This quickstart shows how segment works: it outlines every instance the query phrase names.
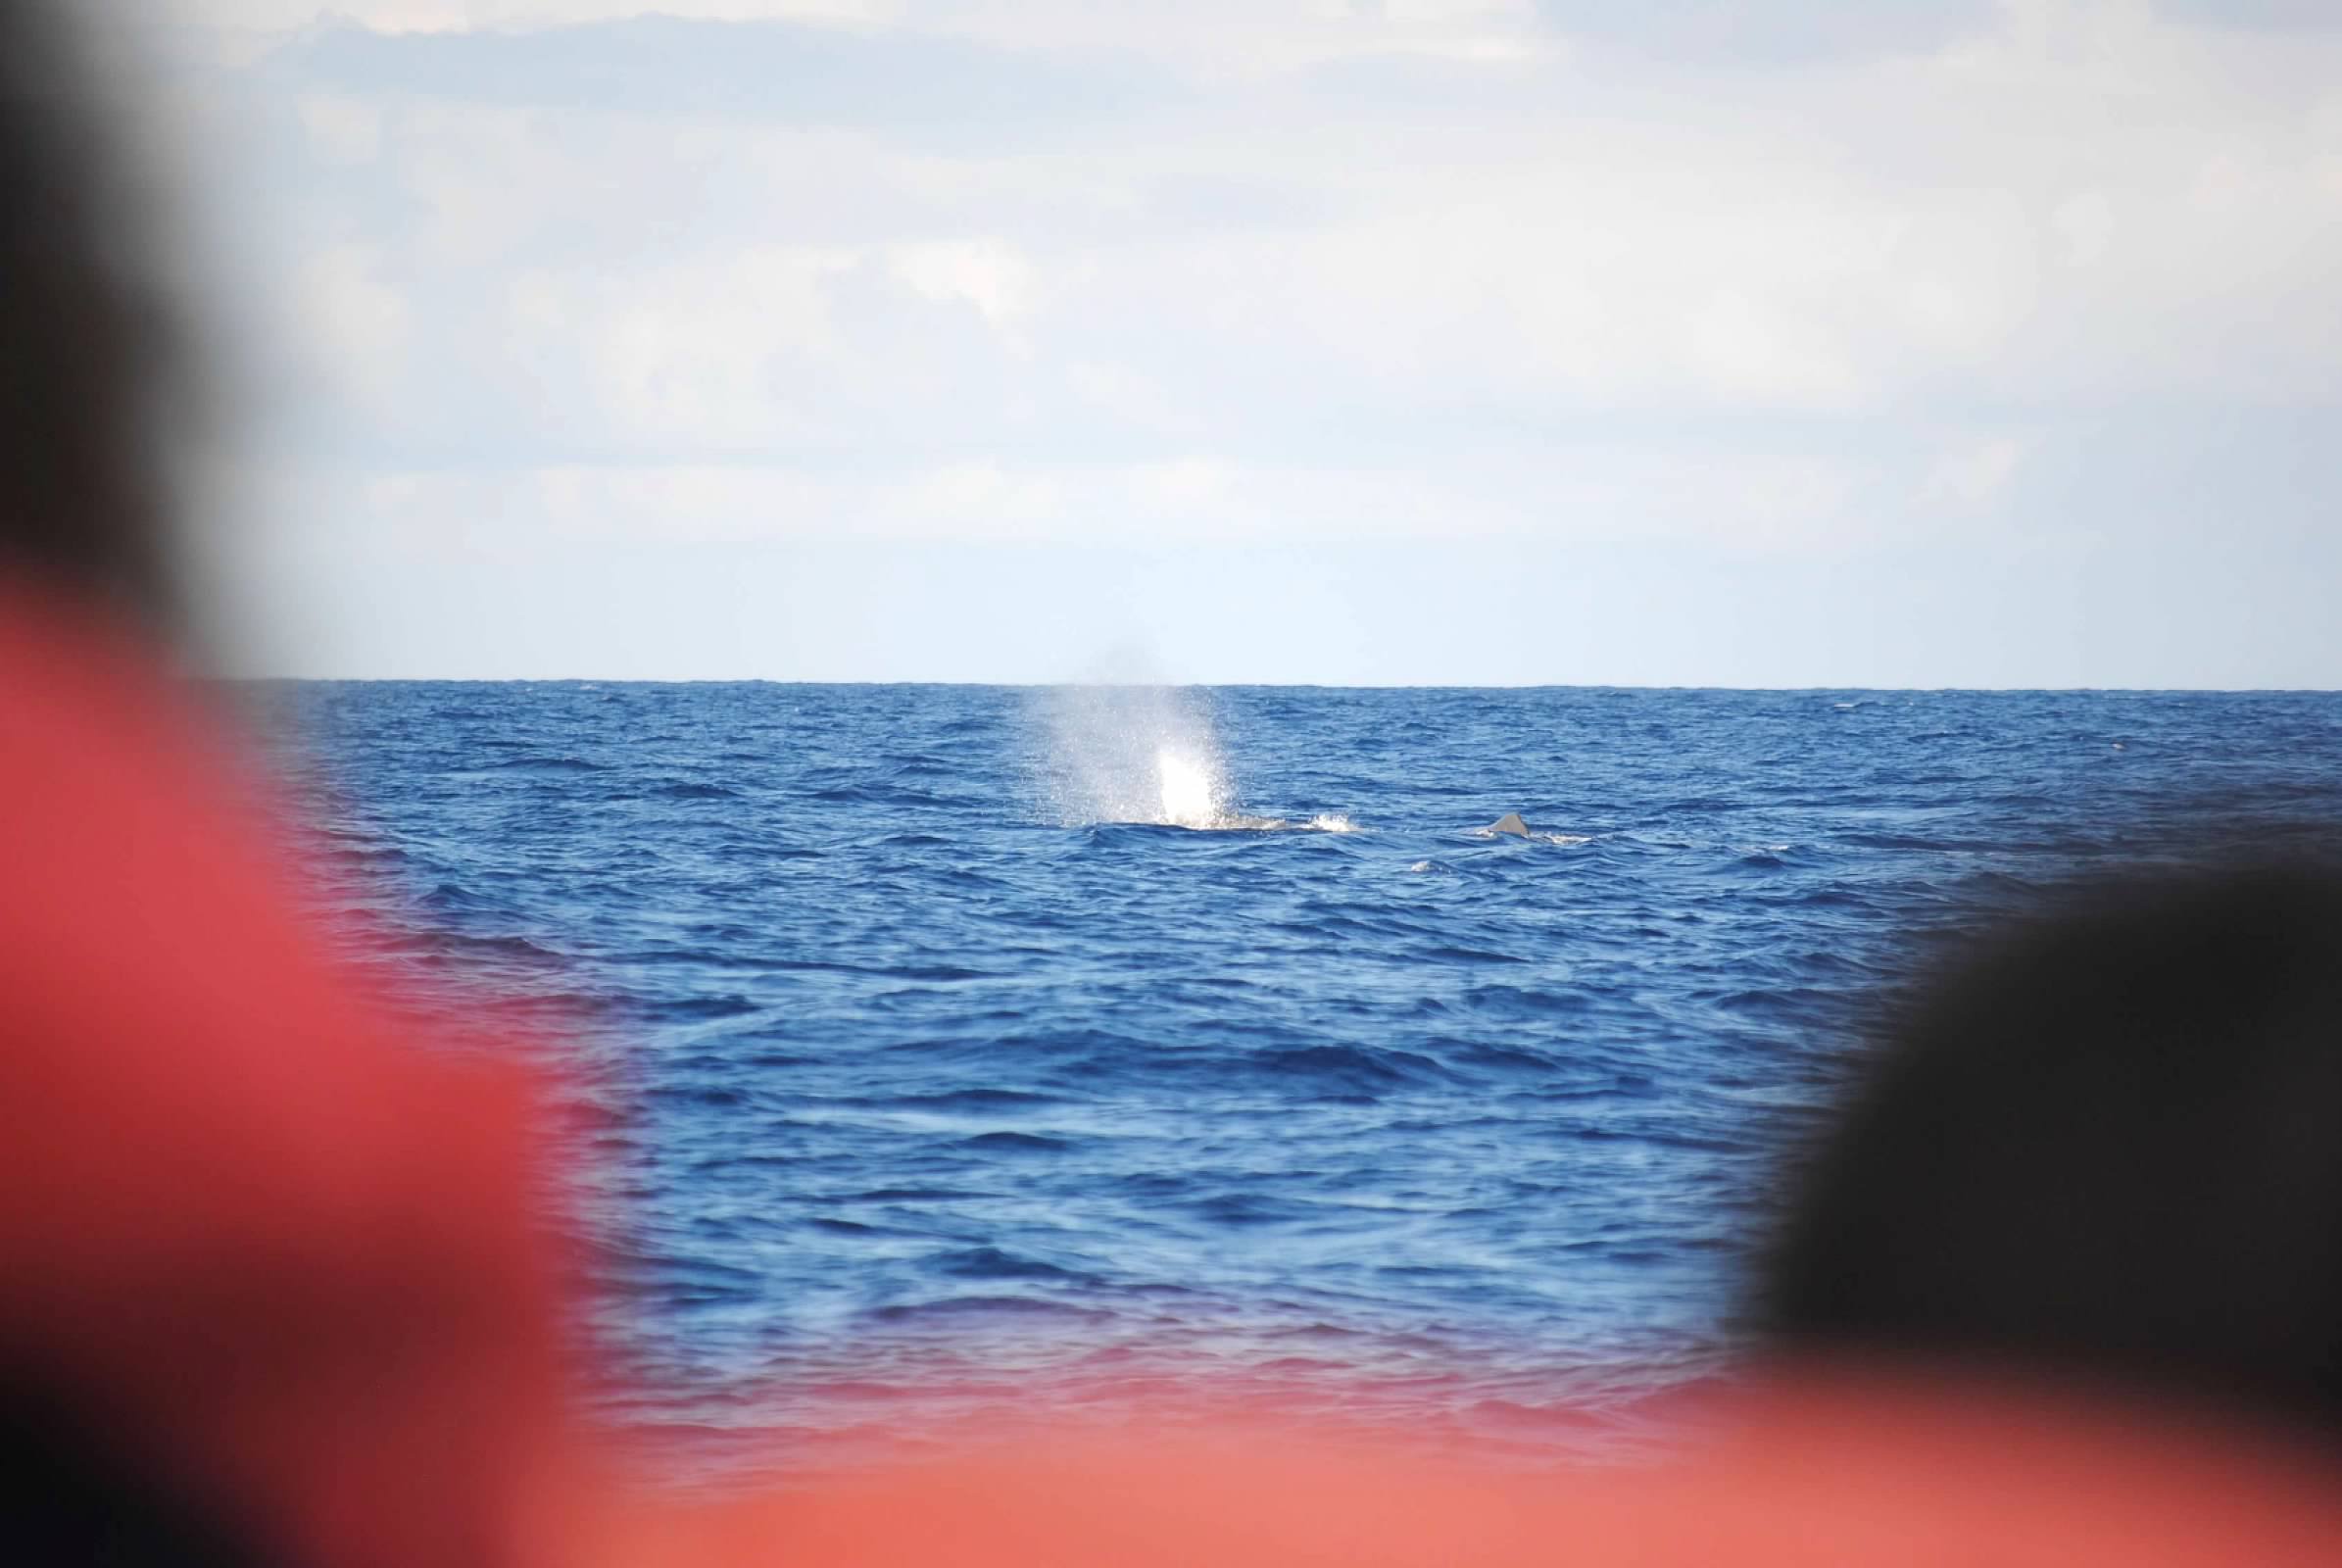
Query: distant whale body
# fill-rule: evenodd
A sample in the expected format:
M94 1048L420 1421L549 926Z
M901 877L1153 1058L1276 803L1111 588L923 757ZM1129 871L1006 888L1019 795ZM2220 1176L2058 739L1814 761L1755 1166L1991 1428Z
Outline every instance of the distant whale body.
M1527 838L1531 836L1531 831L1520 815L1516 813L1507 813L1481 831L1495 834L1508 834Z

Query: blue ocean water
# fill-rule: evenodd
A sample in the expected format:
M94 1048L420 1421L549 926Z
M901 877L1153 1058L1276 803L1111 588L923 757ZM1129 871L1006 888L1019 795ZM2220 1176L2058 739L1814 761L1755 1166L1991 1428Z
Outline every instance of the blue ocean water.
M400 933L402 961L562 1001L591 1019L570 1068L606 1100L598 1264L618 1298L605 1327L638 1384L626 1416L690 1430L909 1428L986 1406L1166 1396L1206 1372L1295 1404L1534 1445L1715 1366L1732 1350L1732 1304L1783 1142L1845 1078L1848 1052L1917 950L2079 868L2192 857L2210 843L2281 847L2342 814L2342 697L2327 695L1074 688L366 683L272 687L316 822L355 900ZM1508 810L1527 816L1531 838L1481 831Z

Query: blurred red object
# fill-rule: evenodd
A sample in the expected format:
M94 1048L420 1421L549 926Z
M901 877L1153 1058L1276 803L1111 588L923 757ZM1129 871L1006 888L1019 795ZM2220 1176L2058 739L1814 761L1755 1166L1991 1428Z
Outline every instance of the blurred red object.
M722 1503L695 1503L618 1483L622 1468L576 1419L561 1342L561 1269L531 1195L545 1190L532 1095L516 1069L422 1048L366 1004L299 916L292 871L198 710L130 638L22 591L0 590L0 1342L9 1363L162 1483L190 1490L270 1556L316 1565L788 1565L1706 1564L2299 1564L2342 1562L2342 1492L2326 1462L2240 1433L2190 1431L2124 1411L1901 1385L1797 1380L1730 1402L1675 1461L1534 1473L1243 1416L1184 1436L987 1443Z
M92 1431L172 1479L220 1499L229 1517L304 1561L389 1565L511 1561L513 1508L555 1432L561 1383L552 1330L557 1299L553 1255L529 1207L528 1096L512 1071L418 1049L363 1007L298 915L291 875L194 707L127 636L14 588L0 602L0 1000L6 1039L0 1050L0 1338L15 1368L87 1414Z
M843 1568L898 1564L1113 1564L1133 1568L1202 1564L1399 1568L1584 1564L1590 1568L2090 1568L2342 1563L2342 1507L2329 1467L2234 1433L2184 1435L2109 1410L2075 1411L2024 1396L1961 1394L1918 1385L1822 1382L1744 1393L1706 1414L1682 1456L1659 1464L1533 1472L1477 1461L1430 1462L1394 1444L1240 1422L1181 1438L1092 1446L1030 1445L841 1482L728 1509L642 1517L582 1562L701 1564L807 1563Z

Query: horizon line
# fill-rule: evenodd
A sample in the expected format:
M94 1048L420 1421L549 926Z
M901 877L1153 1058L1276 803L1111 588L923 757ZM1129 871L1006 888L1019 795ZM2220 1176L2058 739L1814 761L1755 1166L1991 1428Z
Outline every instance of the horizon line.
M1552 681L1484 682L1347 682L1293 680L1002 680L913 678L815 678L783 676L436 675L316 675L200 673L188 677L202 684L363 684L769 685L855 687L925 687L1018 690L1092 689L1198 689L1365 691L1514 691L1734 692L1756 694L1861 693L1873 694L2211 695L2342 696L2342 686L1991 685L1904 685Z

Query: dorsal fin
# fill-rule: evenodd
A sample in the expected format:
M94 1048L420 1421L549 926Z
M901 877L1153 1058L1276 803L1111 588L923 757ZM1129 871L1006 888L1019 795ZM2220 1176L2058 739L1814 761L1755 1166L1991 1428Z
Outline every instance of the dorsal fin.
M1518 813L1506 813L1485 830L1491 833L1516 835L1526 838L1530 836L1530 829Z

